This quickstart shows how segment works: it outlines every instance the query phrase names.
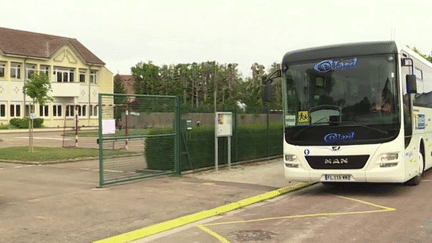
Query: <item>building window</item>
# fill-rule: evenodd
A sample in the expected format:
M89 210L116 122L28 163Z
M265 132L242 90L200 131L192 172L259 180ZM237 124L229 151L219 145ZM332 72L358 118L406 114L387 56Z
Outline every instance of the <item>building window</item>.
M89 115L92 116L98 116L98 114L97 105L90 105L89 108Z
M53 116L56 117L61 117L62 115L62 105L53 105Z
M79 79L80 82L85 82L86 76L86 70L80 70Z
M421 70L417 68L414 69L414 73L416 76L417 80L423 80L423 74L422 70Z
M5 63L0 63L0 77L5 77Z
M74 112L75 108L74 105L67 105L66 108L66 116L68 117L72 117L74 116Z
M11 70L10 77L13 78L19 79L21 78L20 74L21 76L21 65L16 63L12 63L11 66Z
M26 65L26 79L30 79L32 74L33 74L36 68L36 65L30 64L31 65Z
M97 71L90 71L90 83L95 83L96 85L97 81Z
M0 104L0 117L2 118L6 117L6 105L4 104Z
M25 116L30 116L30 114L33 110L33 113L35 112L34 107L34 105L25 105L24 110L25 108L24 113ZM31 108L32 110L30 110Z
M39 110L39 116L42 117L49 117L49 106L47 105L43 105L45 106L40 105Z
M47 75L48 78L49 72L49 66L43 65L41 65L40 68L40 73L43 73Z
M57 82L74 82L74 69L56 69L54 72L55 77Z
M86 107L88 106L84 105L77 105L77 112L78 116L83 117L87 116L86 115Z
M21 106L18 104L11 104L10 107L10 117L21 117Z
M87 106L85 105L81 105L79 106L78 107L78 116L85 117L87 114Z
M77 109L75 109L79 117L80 116L81 116L82 111L81 106L77 105L75 108Z

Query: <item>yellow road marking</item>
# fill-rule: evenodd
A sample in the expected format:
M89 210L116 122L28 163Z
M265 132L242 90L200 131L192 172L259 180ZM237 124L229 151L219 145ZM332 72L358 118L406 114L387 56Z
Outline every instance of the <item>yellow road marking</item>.
M197 227L213 236L219 240L220 242L225 243L230 243L227 239L223 237L206 227L202 225L198 225Z
M382 206L368 202L357 199L341 196L337 196L337 197L353 201L368 205L379 208L381 208L386 211L392 211L396 210L396 209L388 207Z
M227 222L213 223L202 225L198 225L197 227L209 233L208 230L209 230L206 226L213 226L233 224L243 223L247 223L265 221L283 219L305 218L314 217L334 216L347 215L365 214L372 213L380 213L384 212L395 211L396 209L379 205L361 200L342 196L337 196L337 197L348 200L378 208L380 209L374 210L363 211L345 212L337 212L317 213L313 214L295 215L276 217L265 218L249 220L229 221ZM217 239L221 238L226 239L216 233L217 232L212 231L211 235L217 238ZM226 243L226 241L219 240L222 242Z
M164 222L146 227L122 234L114 236L104 239L93 242L95 243L123 243L128 242L142 238L185 225L207 218L217 215L222 214L247 206L282 195L295 190L306 187L315 183L297 183L297 184L287 187L272 191L256 196L225 205L209 210L202 211L200 212Z

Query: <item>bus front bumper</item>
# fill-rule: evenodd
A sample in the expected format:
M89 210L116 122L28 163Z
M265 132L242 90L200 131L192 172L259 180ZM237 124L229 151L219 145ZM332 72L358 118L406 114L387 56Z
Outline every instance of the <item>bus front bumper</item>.
M358 170L316 170L312 169L292 168L284 167L285 178L291 181L319 182L363 182L386 183L402 183L406 181L405 174L401 165L390 168L375 168L368 171L364 169Z

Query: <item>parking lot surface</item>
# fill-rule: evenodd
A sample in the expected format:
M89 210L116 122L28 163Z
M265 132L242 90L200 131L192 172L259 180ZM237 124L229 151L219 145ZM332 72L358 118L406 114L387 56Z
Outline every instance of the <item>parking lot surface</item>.
M425 175L423 181L419 186L413 187L396 184L342 184L338 186L325 186L319 183L307 188L233 212L215 217L178 229L134 242L152 242L205 242L209 243L214 242L236 243L241 242L325 242L432 242L432 209L430 202L432 198L430 191L432 184L432 172L428 171Z
M81 242L91 242L159 223L172 219L221 206L277 189L279 187L259 184L221 181L194 178L187 175L181 177L171 176L136 181L102 188L98 188L98 161L94 160L60 164L40 165L31 165L0 163L0 242ZM281 173L281 161L273 161L256 166L276 166L273 173Z

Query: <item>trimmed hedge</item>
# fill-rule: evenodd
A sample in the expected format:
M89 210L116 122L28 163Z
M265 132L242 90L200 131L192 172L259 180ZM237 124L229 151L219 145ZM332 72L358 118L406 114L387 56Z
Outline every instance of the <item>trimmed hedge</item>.
M10 119L9 123L14 126L21 129L28 129L29 127L29 122L30 118L29 117L25 117L23 118L14 118ZM37 118L33 120L33 127L36 128L42 128L42 127L44 120L43 118Z
M144 154L147 164L147 168L151 170L175 170L174 163L174 136L162 136L160 137L147 137L145 140L145 147ZM153 135L162 134L172 133L172 129L168 130L160 129L150 131L149 135Z
M238 127L237 132L233 131L231 157L233 162L262 158L275 155L281 155L283 150L283 131L282 124L270 124L267 138L267 125L263 124L243 125ZM213 126L202 126L200 127L195 127L187 135L185 140L191 160L191 165L187 160L186 155L182 155L181 162L182 160L181 169L182 171L212 166L214 166L215 139ZM147 164L149 169L160 170L174 170L174 137L151 137L146 139L146 146L145 153ZM219 164L227 164L227 138L223 137L218 140L219 152L218 156L219 160ZM164 134L172 132L172 130L154 130L150 134Z

